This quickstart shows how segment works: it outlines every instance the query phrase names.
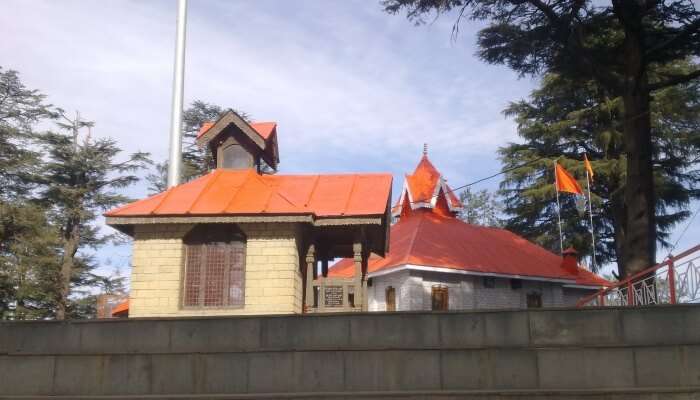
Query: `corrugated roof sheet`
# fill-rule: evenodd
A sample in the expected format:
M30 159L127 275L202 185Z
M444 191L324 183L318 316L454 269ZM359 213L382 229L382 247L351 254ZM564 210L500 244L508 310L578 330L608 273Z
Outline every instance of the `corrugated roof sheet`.
M105 216L114 217L205 215L242 215L271 214L300 215L307 214L319 217L331 217L383 215L390 195L392 176L388 174L278 175L260 175L251 169L243 170L217 169L204 176L145 199L137 201L107 212Z
M430 210L416 210L391 227L389 252L385 258L372 257L367 265L369 274L405 265L412 265L445 268L480 273L570 280L580 285L602 286L609 285L608 281L582 268L575 275L561 267L562 258L531 242L507 230L468 224L454 217L440 215ZM329 269L329 276L350 277L354 275L353 259L343 259Z

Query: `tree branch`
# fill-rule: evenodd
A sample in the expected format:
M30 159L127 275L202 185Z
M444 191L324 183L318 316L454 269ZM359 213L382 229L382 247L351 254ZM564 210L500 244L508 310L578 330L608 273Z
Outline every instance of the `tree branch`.
M665 80L650 84L648 86L649 91L653 91L675 85L685 83L697 78L700 78L700 68L690 73L682 75L673 75L669 78Z
M654 53L658 51L666 49L672 46L678 42L685 39L693 33L697 33L700 29L700 17L693 22L684 28L677 34L671 38L665 41L654 46L646 51L645 54L646 57L650 57Z
M544 13L545 15L552 23L557 24L561 21L552 7L546 4L540 0L529 0L530 3Z

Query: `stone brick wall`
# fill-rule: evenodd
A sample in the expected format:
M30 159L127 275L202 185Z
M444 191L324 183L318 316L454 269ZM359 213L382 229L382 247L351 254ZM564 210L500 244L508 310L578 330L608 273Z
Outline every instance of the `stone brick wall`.
M182 238L194 226L182 224L163 225L159 224L137 226L135 230L132 258L132 268L130 302L130 317L221 315L299 313L302 309L302 278L300 273L298 248L299 228L294 224L244 224L238 225L247 237L245 283L245 306L241 308L223 308L183 309L181 305L181 296L184 249Z
M565 400L697 400L700 387L700 304L638 308L572 309L509 311L318 314L273 316L89 320L77 321L0 321L0 399L207 399L366 399Z
M583 289L564 289L562 284L542 281L522 280L522 287L518 289L511 289L510 279L496 278L494 288L484 288L482 277L476 276L420 271L403 271L372 278L373 284L369 291L369 311L386 311L385 289L389 286L393 286L396 290L396 303L397 311L418 311L431 309L431 294L433 285L443 285L448 287L449 293L449 310L504 309L527 308L527 294L533 292L541 294L543 307L575 306L576 301L592 291Z

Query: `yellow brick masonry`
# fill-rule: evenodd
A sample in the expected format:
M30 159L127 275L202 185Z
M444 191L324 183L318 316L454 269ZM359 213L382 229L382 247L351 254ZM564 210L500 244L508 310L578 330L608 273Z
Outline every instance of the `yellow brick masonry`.
M245 284L245 306L241 308L225 308L185 309L181 308L181 298L184 249L182 238L193 226L184 224L140 225L135 228L133 247L130 304L130 317L225 315L301 313L303 285L299 267L299 258L297 242L300 238L300 230L297 225L289 223L268 223L264 224L243 224L239 225L247 237Z

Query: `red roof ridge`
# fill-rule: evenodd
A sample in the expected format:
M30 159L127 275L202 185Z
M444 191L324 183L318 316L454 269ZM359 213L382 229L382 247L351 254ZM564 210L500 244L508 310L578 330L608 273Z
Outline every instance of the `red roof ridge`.
M121 212L137 206L137 201L133 201L131 202L115 208L105 213L105 216L109 216L115 213ZM166 192L160 192L147 197L147 198L143 200L150 199L154 199L159 196L164 197Z
M157 206L156 205L150 213L151 214L155 214L159 208L163 205L165 201L171 194L175 192L180 185L181 184L179 184L175 186L167 189L166 190L163 197L160 201ZM201 179L202 179L208 176L208 174L191 181L192 182Z
M407 264L409 260L411 254L412 254L416 239L420 230L420 228L423 223L425 217L425 213L420 213L419 218L420 218L415 228L414 229L411 239L408 246L408 251L406 251L405 256L403 260L404 264Z
M319 174L315 174L316 178L314 181L314 183L307 199L304 205L304 207L308 207L315 192L317 188L319 180L321 175Z
M271 193L267 200L265 204L265 208L266 210L268 205L272 197L276 194L288 203L295 208L301 208L297 204L292 201L280 191L278 187L273 186L259 175L256 174L257 179L263 184L270 189Z
M208 191L215 181L217 181L222 174L216 169L209 173L212 175L206 183L203 189L200 191L192 202L188 209L185 213L190 214L190 210L195 206L205 192Z
M352 195L354 191L358 178L359 174L354 174L352 184L342 213L340 214L342 215L346 214L347 211L349 207L350 203L352 199Z
M242 183L237 187L236 186L236 191L234 192L224 208L222 209L222 213L226 211L231 205L235 199L236 197L240 192L240 188L244 186L245 184L249 179L252 172L253 171L249 169L245 171L247 172L246 177Z

